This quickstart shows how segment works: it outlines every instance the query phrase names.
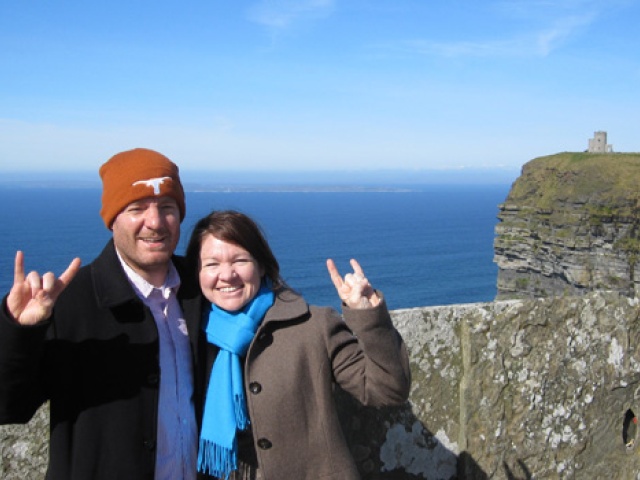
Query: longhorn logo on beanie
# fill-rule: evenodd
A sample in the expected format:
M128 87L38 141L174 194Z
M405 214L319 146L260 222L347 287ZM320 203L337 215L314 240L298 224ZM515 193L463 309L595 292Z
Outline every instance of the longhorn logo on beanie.
M155 151L142 148L138 148L116 154L101 166L99 173L103 183L102 203L101 216L107 228L111 229L114 219L126 206L135 201L150 197L170 196L177 202L180 213L180 221L184 219L186 208L183 188L180 180L178 167L165 156Z

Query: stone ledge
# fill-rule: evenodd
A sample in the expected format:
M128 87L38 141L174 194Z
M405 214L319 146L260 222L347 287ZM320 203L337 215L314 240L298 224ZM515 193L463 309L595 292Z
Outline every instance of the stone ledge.
M438 479L589 478L635 479L640 463L635 432L630 431L629 412L640 413L640 329L638 301L613 293L596 292L582 297L516 300L392 311L394 322L406 341L411 357L413 384L410 400L404 407L384 409L364 408L339 391L337 395L346 434L364 480L403 479ZM47 453L47 412L45 406L28 425L0 427L1 464L0 475L7 480L44 477Z

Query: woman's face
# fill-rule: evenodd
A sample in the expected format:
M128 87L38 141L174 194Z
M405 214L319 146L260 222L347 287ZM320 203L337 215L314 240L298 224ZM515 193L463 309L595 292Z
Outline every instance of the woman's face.
M241 309L256 296L260 288L263 270L248 251L237 245L220 240L210 234L203 238L200 250L199 273L199 283L204 296L212 303L227 311L236 311Z

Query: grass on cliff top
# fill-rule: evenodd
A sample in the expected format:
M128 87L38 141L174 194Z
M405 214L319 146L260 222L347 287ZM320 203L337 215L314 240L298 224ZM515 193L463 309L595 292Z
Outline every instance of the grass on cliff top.
M538 208L551 208L559 202L570 202L621 205L637 204L640 198L640 153L608 153L604 154L566 152L537 158L524 165L521 176L515 181L506 201Z

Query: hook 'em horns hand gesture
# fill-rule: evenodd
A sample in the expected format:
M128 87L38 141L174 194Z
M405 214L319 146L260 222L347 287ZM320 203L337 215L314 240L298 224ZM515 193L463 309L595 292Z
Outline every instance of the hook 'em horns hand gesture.
M65 271L58 278L52 272L48 272L41 276L35 270L25 276L24 269L24 252L18 251L15 258L14 277L14 282L7 299L7 306L10 314L20 325L34 325L50 317L56 300L60 294L78 272L81 262L79 258L74 258Z
M332 259L327 259L327 266L331 279L336 289L341 300L349 307L355 309L361 309L375 307L379 305L380 299L366 277L360 265L355 259L351 259L350 263L354 271L345 275L344 280L340 275Z

